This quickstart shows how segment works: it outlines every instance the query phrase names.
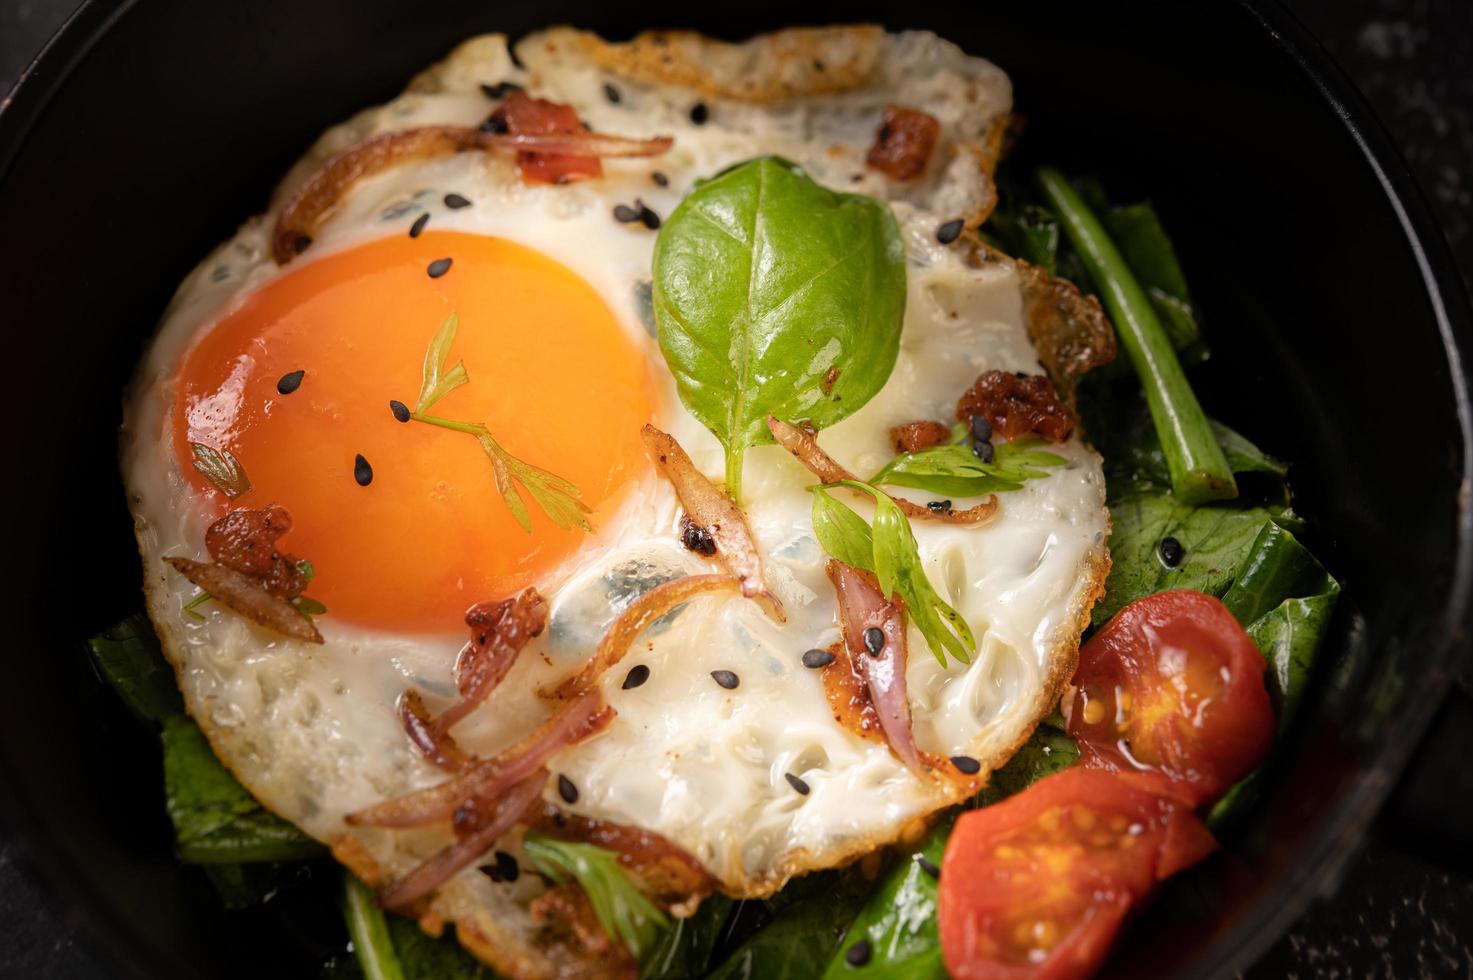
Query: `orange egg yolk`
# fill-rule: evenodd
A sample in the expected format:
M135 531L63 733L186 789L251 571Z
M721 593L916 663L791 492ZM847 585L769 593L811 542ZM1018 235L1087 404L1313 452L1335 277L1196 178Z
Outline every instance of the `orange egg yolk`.
M470 380L430 408L429 415L485 425L507 453L575 483L596 527L611 517L634 478L648 468L638 430L652 415L655 388L646 357L595 291L567 268L540 253L503 239L461 233L427 232L414 239L401 234L302 263L255 292L197 342L180 367L175 386L174 449L183 471L216 517L228 509L281 504L293 518L294 528L278 543L283 550L312 562L316 575L306 594L326 604L330 617L363 625L418 631L457 630L470 604L504 597L539 580L587 540L585 531L559 529L525 493L532 532L520 528L498 490L491 461L473 435L395 418L390 399L416 409L427 346L449 313L457 313L460 326L445 367L462 360ZM253 487L231 503L191 466L191 442L233 452ZM279 392L283 376L304 371L296 390ZM450 268L436 278L429 274L431 263L450 258ZM371 466L371 482L360 486L362 471L359 455Z

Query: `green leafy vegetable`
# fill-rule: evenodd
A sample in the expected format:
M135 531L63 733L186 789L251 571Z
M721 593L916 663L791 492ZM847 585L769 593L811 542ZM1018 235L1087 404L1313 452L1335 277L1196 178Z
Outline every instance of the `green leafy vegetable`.
M213 885L225 908L235 910L251 907L267 901L281 890L298 882L309 865L298 861L292 862L220 863L201 865L202 869Z
M164 754L164 774L167 811L175 829L179 856L185 861L199 864L297 860L322 856L324 847L289 823L264 809L215 757L206 738L195 723L184 715L174 715L164 719L162 738Z
M229 499L235 499L251 489L251 484L242 464L228 449L217 449L201 443L191 442L193 456L192 465Z
M531 532L530 513L520 493L525 493L559 528L591 531L593 526L586 516L591 510L580 498L578 488L568 480L517 458L503 448L484 424L458 421L427 414L430 408L451 391L470 382L462 360L447 370L446 366L458 329L458 316L452 312L437 331L427 348L422 368L422 387L416 410L408 415L411 420L473 436L492 464L496 485L508 509L524 532ZM322 604L308 600L315 609Z
M875 885L853 869L812 874L790 883L767 903L774 916L773 920L735 950L724 962L708 975L707 980L809 980L822 974L838 948L846 927L860 911Z
M622 943L635 959L641 962L655 950L662 931L670 927L670 918L638 890L618 864L615 853L590 844L564 841L530 833L523 841L524 852L540 873L560 884L572 879L585 891L599 921L609 936Z
M1059 223L1055 215L1046 208L1030 202L1013 201L1015 194L1006 194L1003 200L987 221L987 228L993 233L1004 252L1044 269L1051 275L1057 274L1057 263L1061 242Z
M854 920L824 974L825 980L853 977L874 980L940 980L947 975L941 960L937 927L937 880L925 866L939 868L954 819L949 817L937 825L917 849L901 858L884 876L880 885ZM979 805L991 805L1027 788L1039 779L1072 765L1080 754L1072 738L1064 731L1062 719L1055 715L1041 723L1021 749L989 778L988 785L974 802ZM862 967L849 966L843 954L860 937L870 940L870 961Z
M1038 172L1039 185L1096 285L1116 327L1121 343L1141 381L1170 472L1172 487L1178 498L1191 505L1237 496L1233 474L1197 400L1184 375L1176 353L1154 309L1124 258L1082 198L1058 172L1046 167Z
M388 935L405 980L495 980L495 974L463 949L455 939L453 926L448 928L443 936L436 938L425 933L415 921L398 915L386 915ZM335 956L326 964L320 980L366 980L366 975L356 956Z
M366 980L404 980L405 975L400 965L384 914L378 905L372 892L351 874L345 872L343 893L341 901L342 910L358 963Z
M964 618L938 594L926 576L908 519L889 496L859 481L844 481L824 487L809 487L814 496L813 519L816 538L827 553L849 565L874 573L885 596L899 595L911 619L943 667L948 654L967 664L976 648L975 638ZM871 496L876 504L872 527L866 527L861 517L826 492L839 485Z
M691 980L707 975L710 962L735 903L721 893L713 893L704 900L693 916L673 919L672 927L662 932L656 945L642 965L640 976L644 980Z
M1101 217L1112 239L1149 298L1174 348L1185 363L1195 363L1205 359L1206 352L1193 302L1173 246L1153 207L1148 203L1140 203L1111 207L1101 212Z
M860 408L883 386L896 361L905 299L905 256L897 224L887 205L867 196L830 192L789 162L766 156L734 167L697 186L664 222L655 245L653 303L660 345L685 405L725 445L727 491L739 502L743 455L748 446L772 441L765 416L827 428Z
M946 444L898 456L867 481L874 485L904 486L947 497L970 497L1021 489L1026 481L1047 476L1043 468L1062 467L1067 461L1063 456L1036 448L1047 444L1044 440L1030 438L997 443L992 463L985 463L965 444Z
M163 656L154 629L145 614L135 614L90 639L89 646L102 676L133 714L143 721L161 724L168 718L183 713L183 704L173 670Z

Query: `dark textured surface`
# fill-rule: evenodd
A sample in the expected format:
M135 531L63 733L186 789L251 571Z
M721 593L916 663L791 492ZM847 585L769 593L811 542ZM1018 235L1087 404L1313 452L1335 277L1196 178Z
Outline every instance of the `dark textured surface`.
M1417 766L1399 790L1361 856L1350 865L1342 888L1307 914L1249 975L1253 977L1461 977L1473 980L1473 856L1466 851L1473 816L1473 778L1464 756L1473 739L1473 671L1464 671L1463 686L1443 710ZM1350 74L1398 143L1431 201L1467 280L1473 264L1473 2L1466 0L1296 0L1290 4ZM109 976L108 969L72 940L68 924L52 914L41 892L15 867L9 846L0 842L0 917L7 942L0 944L0 976L86 978ZM6 88L73 6L72 0L0 0L0 90Z

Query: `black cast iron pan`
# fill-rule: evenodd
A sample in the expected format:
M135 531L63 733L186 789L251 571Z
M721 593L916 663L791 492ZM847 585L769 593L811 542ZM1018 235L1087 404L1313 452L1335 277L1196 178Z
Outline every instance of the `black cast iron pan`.
M1346 587L1316 685L1260 811L1220 858L1130 931L1112 967L1121 974L1228 976L1249 963L1334 876L1399 774L1443 695L1466 634L1473 540L1467 501L1470 419L1464 372L1471 318L1454 269L1405 168L1344 79L1302 29L1273 2L968 4L796 3L491 4L483 0L260 0L247 4L94 0L68 22L0 111L0 308L8 363L0 495L11 576L1 594L0 757L5 819L63 910L120 976L286 976L311 974L332 909L303 900L264 912L224 914L198 874L175 863L160 800L157 747L111 703L91 672L79 641L139 606L139 569L115 462L122 388L176 282L244 217L261 209L270 185L325 126L397 92L412 74L473 33L567 22L619 37L646 26L688 26L731 37L794 23L867 20L932 29L1006 68L1031 123L1027 151L1152 195L1173 233L1208 322L1214 357L1198 382L1209 411L1295 464L1291 480L1314 547Z

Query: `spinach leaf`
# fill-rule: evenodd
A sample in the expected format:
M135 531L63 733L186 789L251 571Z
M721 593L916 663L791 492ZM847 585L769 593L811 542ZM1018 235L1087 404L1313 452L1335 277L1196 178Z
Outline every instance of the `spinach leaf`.
M1004 252L1043 268L1052 276L1057 273L1057 261L1061 246L1061 234L1057 217L1045 207L1032 202L1012 202L1005 193L1003 200L988 220L987 226Z
M765 416L827 428L860 408L883 386L896 360L905 301L905 256L897 225L887 205L871 197L830 191L811 180L799 167L766 156L737 166L697 186L661 226L654 253L653 305L660 345L686 408L719 438L726 450L726 486L739 502L743 453L748 446L772 441Z
M662 932L656 945L642 965L640 976L644 980L693 980L706 974L712 957L735 903L721 893L713 893L704 900L693 916L683 919L675 919L671 928Z
M1088 385L1081 393L1082 407L1090 422L1089 436L1106 460L1108 474L1165 485L1169 483L1169 472L1144 401L1134 392ZM1252 490L1265 499L1287 501L1283 483L1289 466L1269 455L1237 432L1211 418L1209 424L1233 472L1259 477L1257 481L1244 487L1245 496Z
M190 718L180 715L166 719L163 726L164 774L167 811L175 829L179 857L186 862L202 864L294 860L321 856L325 851L322 845L286 821L265 810L215 757L205 736Z
M875 884L852 870L812 874L791 883L769 902L775 913L774 919L739 947L708 976L708 980L806 980L821 975L837 949L845 930L873 891Z
M1318 647L1324 636L1339 593L1339 585L1331 579L1325 590L1319 594L1288 599L1249 626L1247 630L1269 662L1269 689L1278 709L1279 729L1283 731L1297 710Z
M937 881L921 862L938 869L955 817L942 820L918 847L889 870L876 891L853 922L824 974L825 980L839 980L848 976L889 980L940 980L947 975L941 960L937 927ZM973 805L991 805L1076 762L1079 749L1064 729L1062 719L1056 715L1042 722L1019 751L993 775ZM870 942L871 960L862 967L851 967L844 959L845 950L862 937Z
M1204 360L1207 353L1190 293L1173 246L1153 207L1148 202L1110 207L1100 212L1106 228L1139 282L1143 286L1167 333L1183 362L1189 365Z
M558 840L538 834L529 834L523 840L524 852L540 872L558 884L573 880L584 890L600 923L608 935L623 944L637 961L641 961L656 948L660 932L670 926L670 918L635 887L618 863L615 853L591 844Z
M163 656L156 634L146 615L140 613L129 617L90 639L88 644L102 676L136 717L143 721L159 724L169 717L183 713L183 705L173 670Z

